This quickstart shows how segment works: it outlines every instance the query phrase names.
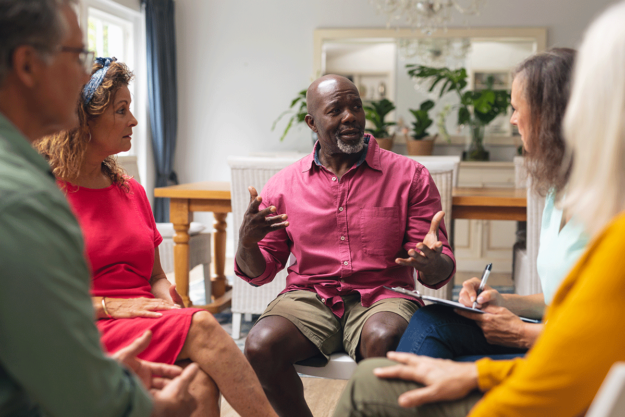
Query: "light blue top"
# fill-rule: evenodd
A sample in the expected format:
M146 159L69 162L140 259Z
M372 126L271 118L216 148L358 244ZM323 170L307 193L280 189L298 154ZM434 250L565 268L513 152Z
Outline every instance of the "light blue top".
M555 206L555 194L551 191L546 198L541 227L539 250L537 260L537 269L543 291L545 304L550 304L557 289L586 248L589 239L582 226L573 218L560 230L563 212Z

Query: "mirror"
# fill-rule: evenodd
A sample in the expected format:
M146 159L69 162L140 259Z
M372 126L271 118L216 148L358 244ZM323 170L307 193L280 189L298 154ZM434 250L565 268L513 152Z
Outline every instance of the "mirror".
M434 67L463 68L467 70L468 90L481 90L492 82L492 88L510 90L511 82L511 71L524 59L546 48L546 28L511 28L507 29L452 29L429 36L407 29L315 30L315 75L333 73L346 76L354 82L366 102L386 98L395 104L396 110L388 115L388 120L397 122L394 133L410 135L413 117L409 110L418 108L423 101L430 99L435 102L435 107L428 113L434 122L428 131L432 135L439 131L437 117L447 106L459 104L459 99L456 94L448 93L439 99L438 92L440 85L432 93L428 92L430 85L410 77L405 65L416 64ZM510 109L508 114L500 115L486 127L485 144L508 145L517 146L521 140L514 137L516 132L509 123ZM469 127L457 125L457 111L448 111L444 124L449 134L448 141L437 139L437 144L465 145ZM396 137L396 142L403 142L403 138Z

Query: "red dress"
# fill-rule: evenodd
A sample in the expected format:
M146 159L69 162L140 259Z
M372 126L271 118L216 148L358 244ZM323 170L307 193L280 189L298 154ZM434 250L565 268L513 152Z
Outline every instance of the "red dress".
M129 298L154 298L149 281L152 273L155 249L163 240L157 229L147 196L142 186L133 179L128 179L129 193L115 184L103 189L90 189L66 183L66 195L79 221L84 235L87 258L91 266L93 279L92 295L98 297ZM188 308L160 311L164 315L158 318L100 319L97 323L105 349L109 352L114 352L125 346L149 329L153 334L151 343L139 358L155 362L173 364L182 349L189 330L193 314L203 310Z

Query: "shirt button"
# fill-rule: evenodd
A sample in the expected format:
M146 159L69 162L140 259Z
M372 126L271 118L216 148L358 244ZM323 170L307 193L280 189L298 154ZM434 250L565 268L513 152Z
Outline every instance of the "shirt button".
M332 177L332 181L336 181L338 179L336 177Z
M341 279L340 282L343 283L345 282L344 279Z
M327 299L323 298L321 299L322 303L325 303L327 301L325 300Z
M339 207L339 211L343 212L341 211L343 211L343 207Z
M344 261L344 265L348 265L348 261Z
M345 240L345 236L341 236L340 240L341 239L343 242Z

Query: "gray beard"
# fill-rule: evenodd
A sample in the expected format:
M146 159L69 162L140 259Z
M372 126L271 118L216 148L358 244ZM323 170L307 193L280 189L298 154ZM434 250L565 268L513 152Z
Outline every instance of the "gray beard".
M338 148L344 153L349 154L353 154L358 153L363 150L364 146L364 133L360 138L359 142L353 145L349 145L340 140L338 133L335 138L337 143Z

